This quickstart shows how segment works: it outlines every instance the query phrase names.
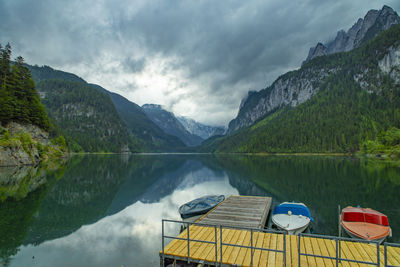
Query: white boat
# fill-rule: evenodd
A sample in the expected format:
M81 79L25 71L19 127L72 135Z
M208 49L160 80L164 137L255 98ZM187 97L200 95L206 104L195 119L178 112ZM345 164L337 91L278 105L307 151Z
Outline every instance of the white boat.
M272 222L279 228L277 229L283 230L292 235L296 235L304 231L308 226L311 221L313 221L312 217L311 217L309 209L302 203L284 202L274 208L272 216Z

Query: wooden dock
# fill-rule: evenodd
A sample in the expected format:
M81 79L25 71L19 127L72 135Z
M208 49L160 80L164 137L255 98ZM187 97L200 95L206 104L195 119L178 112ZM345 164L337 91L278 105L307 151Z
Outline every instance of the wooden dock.
M192 225L174 239L160 251L161 263L167 265L173 262L184 263L188 266L220 266L222 261L222 266L284 266L286 259L286 266L336 266L336 259L329 259L312 256L301 255L299 265L299 237L277 233L265 232L264 227L271 203L271 198L263 198L231 196L196 222L208 225ZM300 241L300 254L310 254L335 258L338 254L340 258L351 261L341 260L337 266L373 266L363 263L355 263L350 260L374 263L378 263L377 245L373 243L364 243L356 241L339 241L329 237L319 237L301 236ZM393 266L400 266L400 247L388 245L387 250L387 264ZM379 258L380 266L385 266L385 258L384 247L382 244L379 248ZM187 262L196 263L195 265L188 265ZM253 229L240 229L236 227L251 228ZM336 245L340 243L338 251ZM164 261L161 253L164 252ZM268 249L263 250L258 248Z
M206 214L196 221L200 223L215 225L234 226L239 227L263 229L265 225L271 204L272 198L268 197L240 196L230 196L222 202L211 211Z

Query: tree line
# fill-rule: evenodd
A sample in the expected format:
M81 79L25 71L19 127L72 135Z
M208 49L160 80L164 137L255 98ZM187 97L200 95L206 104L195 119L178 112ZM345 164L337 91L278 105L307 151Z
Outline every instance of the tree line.
M0 124L5 125L12 121L32 124L36 125L45 130L49 130L50 126L50 123L44 107L40 102L38 94L35 89L35 85L30 72L24 65L24 60L20 55L12 62L11 57L12 51L10 43L3 48L0 43Z

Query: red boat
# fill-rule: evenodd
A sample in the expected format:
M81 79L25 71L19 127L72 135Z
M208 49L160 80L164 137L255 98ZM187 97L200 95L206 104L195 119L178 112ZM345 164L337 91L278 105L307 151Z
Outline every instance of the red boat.
M345 231L352 237L359 238L367 240L376 241L382 242L388 235L391 235L391 227L390 229L387 216L384 214L369 208L360 208L348 206L342 210L340 218L340 222Z

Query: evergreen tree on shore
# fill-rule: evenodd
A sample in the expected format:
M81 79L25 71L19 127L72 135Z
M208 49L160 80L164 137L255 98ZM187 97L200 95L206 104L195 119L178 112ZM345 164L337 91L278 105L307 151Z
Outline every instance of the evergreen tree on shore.
M41 103L35 89L35 85L30 72L24 65L24 59L20 56L15 59L15 62L11 62L11 47L8 43L3 49L0 44L0 123L5 125L11 121L34 124L48 131L49 127L49 121L44 107Z

